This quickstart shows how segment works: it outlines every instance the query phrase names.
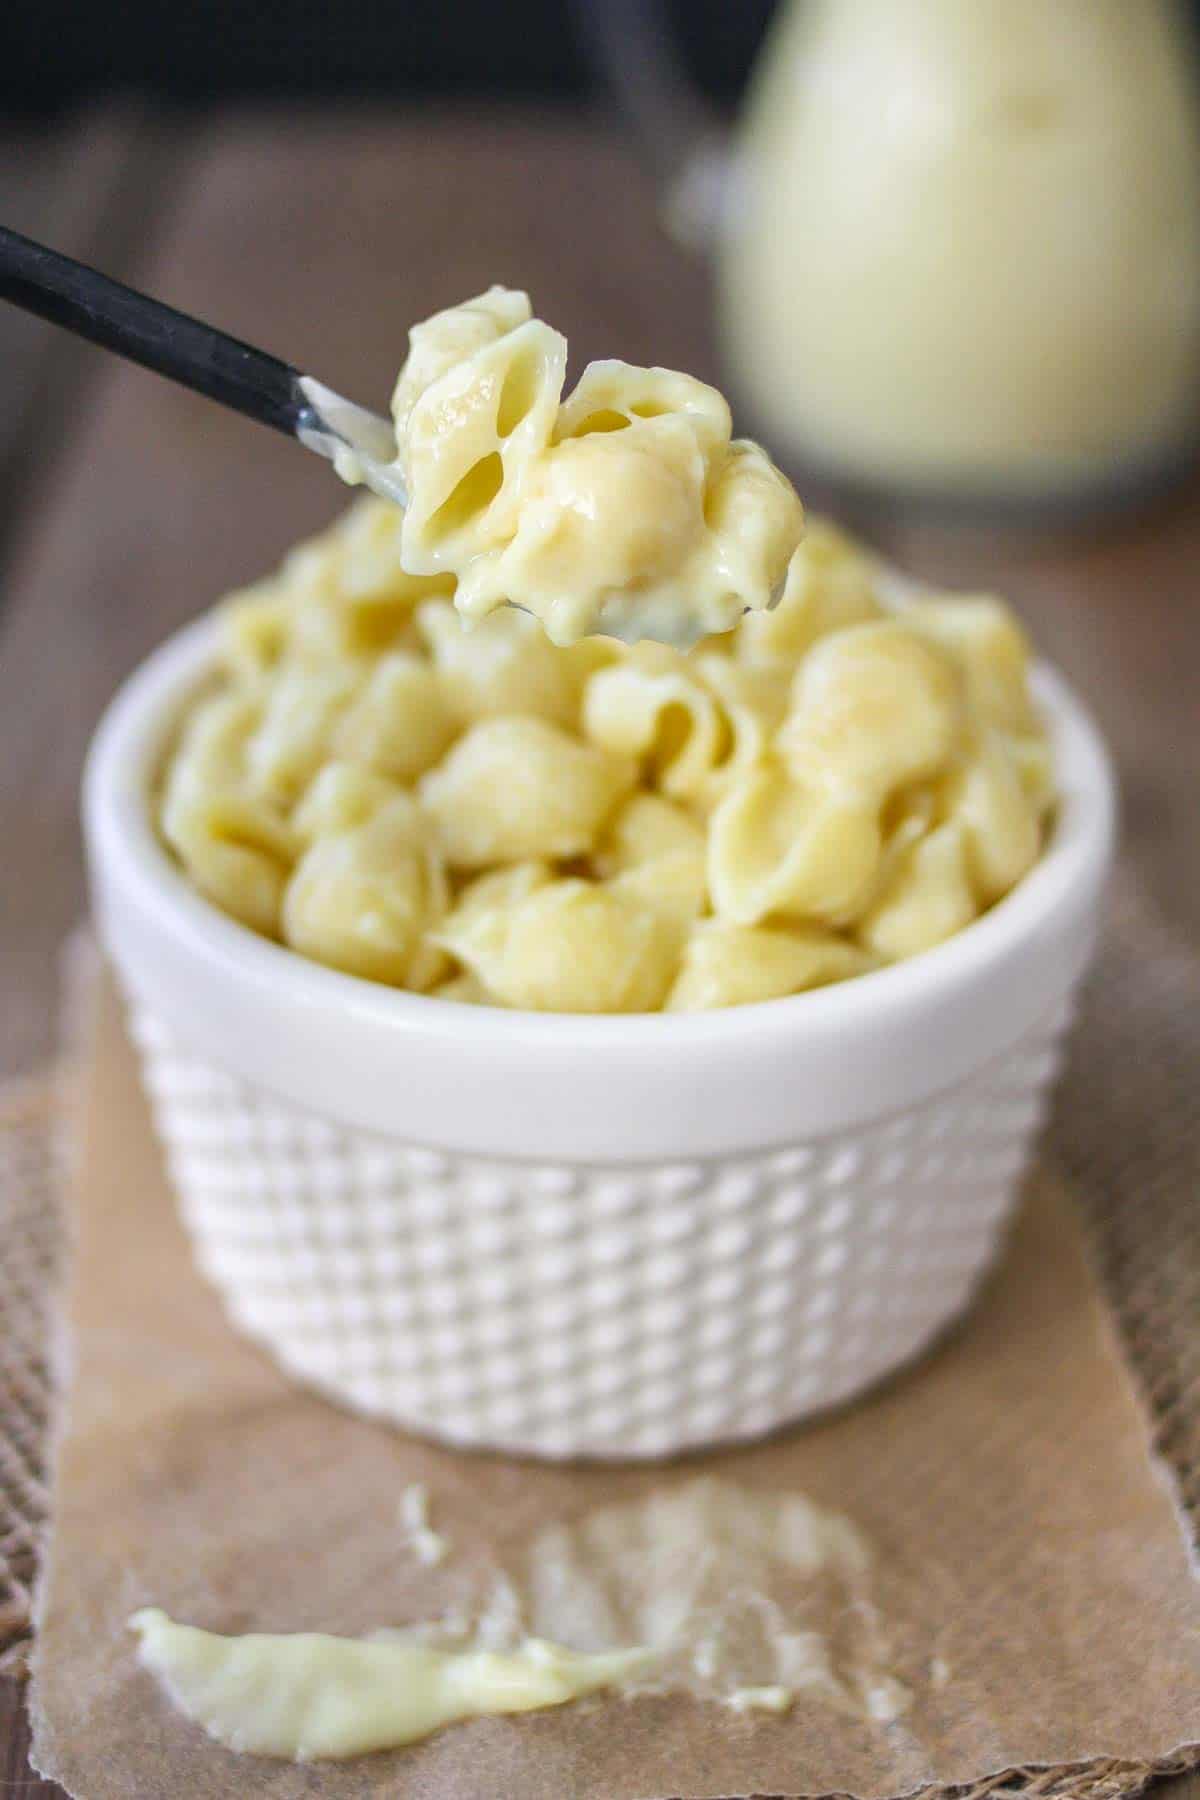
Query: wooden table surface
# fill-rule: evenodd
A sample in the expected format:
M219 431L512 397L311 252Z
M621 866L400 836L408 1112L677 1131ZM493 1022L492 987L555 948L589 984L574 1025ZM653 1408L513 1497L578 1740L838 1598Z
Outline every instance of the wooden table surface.
M571 336L573 359L613 354L719 377L704 270L658 232L652 189L613 128L586 115L432 108L395 115L262 113L170 124L131 110L94 116L42 138L0 134L0 217L273 350L354 396L378 405L390 391L409 322L498 280L530 288L539 309ZM75 807L81 760L92 725L117 683L156 642L220 593L268 566L293 539L326 523L345 498L322 466L282 439L16 315L0 319L0 832L0 1080L43 1063L54 1051L57 949L86 906ZM1019 605L1041 643L1088 695L1122 766L1126 848L1172 921L1200 939L1200 476L1147 513L1065 536L955 534L894 520L868 522L887 551L923 575L1002 591ZM0 1682L0 1776L12 1797L60 1793L28 1773L19 1690Z

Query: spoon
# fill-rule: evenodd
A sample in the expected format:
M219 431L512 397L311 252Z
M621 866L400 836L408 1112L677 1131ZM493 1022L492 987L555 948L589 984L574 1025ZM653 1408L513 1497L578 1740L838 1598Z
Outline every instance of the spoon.
M396 444L391 424L281 360L0 225L0 297L20 307L298 440L301 444L331 461L344 478L360 481L386 499L404 506L407 495L395 464Z
M404 508L408 495L396 461L397 447L392 424L281 360L0 225L0 297L289 436L333 463L338 474L351 485L363 484L379 496ZM704 634L673 587L654 607L635 608L627 617L609 610L592 629L631 643L646 637L686 651ZM785 586L782 577L767 604L776 606Z

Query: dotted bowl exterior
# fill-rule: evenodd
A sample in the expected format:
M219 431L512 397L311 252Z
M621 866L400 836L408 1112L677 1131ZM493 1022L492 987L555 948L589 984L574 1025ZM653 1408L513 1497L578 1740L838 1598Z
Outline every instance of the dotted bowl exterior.
M338 1124L264 1091L189 1050L156 1015L135 1006L134 1026L157 1124L196 1255L237 1325L272 1353L289 1373L355 1410L449 1442L547 1457L659 1457L718 1442L745 1440L849 1400L917 1355L963 1310L992 1258L1013 1205L1055 1069L1066 1008L955 1089L867 1127L746 1154L684 1161L597 1164L479 1157L424 1147Z

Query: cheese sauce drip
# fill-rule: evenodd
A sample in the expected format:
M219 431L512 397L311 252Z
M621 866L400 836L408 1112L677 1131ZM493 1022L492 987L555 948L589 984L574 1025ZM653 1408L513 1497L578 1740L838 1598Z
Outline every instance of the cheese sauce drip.
M485 1715L520 1713L561 1705L614 1684L646 1664L647 1653L634 1650L585 1656L541 1640L528 1640L509 1654L474 1650L450 1652L399 1641L345 1638L321 1633L220 1635L173 1621L159 1608L137 1612L130 1622L140 1639L139 1660L158 1678L177 1707L230 1750L301 1761L344 1758L412 1743L450 1724Z

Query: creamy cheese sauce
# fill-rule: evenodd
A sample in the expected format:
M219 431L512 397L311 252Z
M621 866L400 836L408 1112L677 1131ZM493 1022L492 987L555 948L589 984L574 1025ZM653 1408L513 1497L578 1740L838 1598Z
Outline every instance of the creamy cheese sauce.
M173 1621L159 1608L137 1612L130 1622L140 1639L139 1660L158 1678L177 1707L215 1739L235 1751L302 1761L343 1758L409 1744L453 1723L487 1715L519 1713L561 1705L618 1683L647 1664L647 1653L633 1649L586 1656L544 1641L528 1640L513 1652L444 1651L401 1641L344 1638L320 1633L220 1635Z
M777 601L803 530L803 510L790 484L757 445L733 439L729 406L715 389L682 373L609 360L589 364L571 395L563 397L568 345L562 336L534 316L526 294L497 287L414 328L393 401L397 458L390 477L359 456L340 459L340 473L384 492L391 478L407 498L400 550L405 568L416 575L452 574L456 581L454 604L470 623L509 603L535 615L556 645L594 633L629 642L651 637L679 648L732 629L745 611L766 610Z
M1006 894L1038 860L1054 801L1053 758L1028 682L1028 646L1016 619L994 598L903 593L864 550L818 519L792 558L779 607L748 613L728 636L687 655L647 642L628 649L608 638L556 647L533 618L506 606L464 631L450 575L411 576L401 560L406 515L373 497L288 557L281 569L225 605L219 639L219 680L200 694L182 722L156 800L161 832L197 888L244 924L323 964L375 981L468 1003L574 1013L688 1011L760 1002L852 977L940 944ZM578 440L586 448L625 440L616 428Z
M766 1720L802 1704L828 1707L871 1725L888 1725L912 1707L914 1691L895 1661L888 1624L877 1597L881 1568L878 1553L851 1519L798 1493L759 1491L711 1477L702 1477L537 1530L506 1564L459 1582L459 1606L440 1617L358 1639L311 1633L224 1636L176 1622L154 1607L133 1616L140 1658L184 1714L232 1750L298 1760L341 1758L407 1744L468 1718L556 1707L609 1688L627 1697L680 1693ZM429 1494L419 1485L405 1491L401 1525L420 1560L439 1563L450 1550L444 1538L427 1544ZM935 1656L917 1678L932 1688L946 1685L950 1669Z

